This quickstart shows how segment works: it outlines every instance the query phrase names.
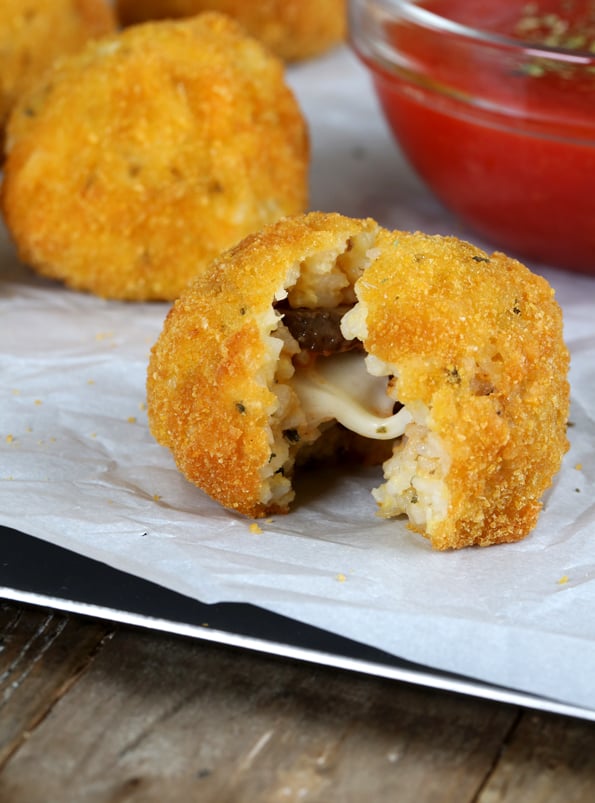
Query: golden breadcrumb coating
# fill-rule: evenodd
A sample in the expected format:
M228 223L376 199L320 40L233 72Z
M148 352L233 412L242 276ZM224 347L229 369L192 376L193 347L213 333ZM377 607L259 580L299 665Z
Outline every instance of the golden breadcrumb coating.
M152 432L157 440L171 449L182 472L224 505L251 516L263 516L273 512L286 512L293 495L288 477L274 472L283 465L278 459L292 447L291 440L272 446L278 435L271 429L294 430L298 425L288 409L291 401L278 395L282 381L291 371L292 344L271 335L280 323L272 305L275 296L283 297L283 285L296 283L301 264L328 252L332 262L350 237L368 230L371 224L313 213L304 217L290 218L245 239L242 243L219 258L175 303L167 318L162 335L153 350L148 375L148 410Z
M412 472L402 493L405 503L395 507L382 491L376 495L388 516L407 511L412 527L430 538L434 547L442 549L520 540L536 525L542 498L567 449L566 426L569 406L568 353L562 339L562 314L549 284L517 261L498 253L490 255L456 238L384 232L379 240L380 255L356 288L365 316L365 349L395 373L395 394L403 404L421 408L410 436L423 439L411 466L406 434L396 453ZM443 470L448 506L446 517L414 516L428 483ZM426 448L427 465L422 451L430 431L438 454Z
M113 9L106 0L3 0L0 4L0 145L3 138L3 130L12 105L28 88L38 80L57 57L79 51L88 40L114 31L116 26Z
M287 61L298 60L317 56L343 41L346 33L346 0L262 0L258 2L247 2L243 0L117 0L116 7L119 18L123 24L128 25L155 19L188 17L206 11L212 10L227 14L237 19L247 32L261 41L275 54Z
M384 480L373 493L382 517L408 516L410 527L428 538L435 549L447 549L520 540L534 527L547 489L567 449L566 426L569 405L568 352L562 339L562 316L550 285L518 262L498 253L491 255L457 238L387 231L371 220L352 220L336 214L312 213L285 219L248 238L218 258L172 307L151 356L147 379L149 423L154 437L170 449L183 475L225 506L252 517L287 511L293 499L292 474L304 454L326 453L352 422L374 453L379 438L390 437L388 459L384 454ZM341 330L346 343L364 345L346 355L306 353L290 331L290 315L322 310L342 309ZM343 397L369 383L371 418ZM321 386L327 394L319 408L317 399Z
M220 252L280 216L302 212L307 202L308 136L305 122L295 98L285 83L283 65L227 16L206 13L190 20L142 24L88 45L82 53L57 63L43 84L19 101L9 122L2 202L5 218L23 261L45 275L105 297L135 300L171 299Z

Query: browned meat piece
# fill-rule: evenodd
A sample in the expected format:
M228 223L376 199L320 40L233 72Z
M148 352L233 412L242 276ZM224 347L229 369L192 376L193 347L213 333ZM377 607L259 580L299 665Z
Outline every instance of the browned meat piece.
M360 340L347 340L342 334L340 328L340 322L343 316L351 307L347 305L342 305L334 308L322 308L318 309L300 308L294 309L289 307L281 308L284 323L299 345L301 349L323 355L328 355L363 348Z

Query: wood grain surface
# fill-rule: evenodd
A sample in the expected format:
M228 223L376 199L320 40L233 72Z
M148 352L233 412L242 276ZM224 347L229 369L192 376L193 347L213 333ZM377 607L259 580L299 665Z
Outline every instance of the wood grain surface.
M595 800L595 724L522 709L220 646L97 622L49 611L4 603L0 607L0 803L168 803L172 801L211 803L377 802L548 803Z

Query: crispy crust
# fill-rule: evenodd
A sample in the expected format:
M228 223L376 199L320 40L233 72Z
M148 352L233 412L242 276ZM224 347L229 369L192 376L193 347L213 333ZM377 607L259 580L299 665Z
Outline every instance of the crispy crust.
M562 340L562 314L549 284L517 261L498 253L490 255L456 238L384 232L380 240L381 255L358 285L358 296L367 308L365 350L398 368L397 396L402 403L422 402L430 411L430 428L445 444L451 463L447 479L450 498L447 518L426 530L415 527L431 539L433 546L440 549L521 540L534 527L541 507L541 498L556 472L567 449L566 426L569 405L568 352Z
M562 316L549 284L516 261L499 254L490 255L458 239L382 230L371 221L353 221L339 215L312 214L284 220L247 239L219 259L173 306L152 353L147 380L149 419L154 438L171 450L183 474L225 506L254 517L287 510L288 504L270 505L262 488L274 441L270 426L279 404L275 389L278 353L270 348L278 321L272 311L273 300L285 289L295 287L309 257L348 245L364 232L372 264L363 265L355 285L356 302L348 327L387 376L395 376L390 393L414 412L415 422L395 448L395 459L384 464L388 489L404 442L414 443L419 432L426 432L414 470L422 474L423 452L431 441L443 455L445 514L410 526L430 539L434 548L447 549L520 540L534 527L543 497L568 446L565 431L569 405L568 354L562 338ZM406 507L379 502L381 515L400 515Z
M346 0L265 0L257 3L244 0L118 0L116 6L118 15L123 24L128 25L155 19L188 17L205 11L213 10L228 14L238 20L248 33L261 41L274 53L285 60L290 61L313 57L322 53L344 40L346 31Z
M260 516L287 510L287 505L270 507L263 499L263 472L271 459L272 443L270 420L279 403L271 389L278 356L270 352L267 337L278 321L270 316L274 298L284 285L289 271L309 256L335 247L351 236L371 226L370 221L351 221L336 215L311 213L306 216L286 219L248 238L214 262L208 271L193 284L173 306L165 322L162 334L152 350L147 382L149 423L154 437L171 450L180 469L186 477L224 505L250 516Z
M302 211L307 201L308 138L304 118L284 79L283 65L227 17L207 13L191 20L140 25L87 46L83 53L57 64L42 87L22 99L11 116L2 200L5 217L23 260L41 273L102 296L134 300L171 299L220 252L274 219Z
M114 31L116 27L115 17L111 6L104 0L29 0L25 3L21 0L2 0L0 10L0 144L3 138L3 130L10 111L16 100L34 84L57 57L79 51L88 40Z

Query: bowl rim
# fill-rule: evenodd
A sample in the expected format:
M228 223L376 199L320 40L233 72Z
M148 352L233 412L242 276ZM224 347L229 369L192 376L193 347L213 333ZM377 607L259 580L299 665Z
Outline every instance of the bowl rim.
M389 17L391 12L398 11L402 17L425 28L453 35L497 47L502 47L525 52L533 56L542 56L576 64L595 65L595 52L589 50L573 49L542 44L487 31L452 20L420 5L423 0L362 0L351 0L352 5L356 7L360 3L365 6L371 5L382 8Z

